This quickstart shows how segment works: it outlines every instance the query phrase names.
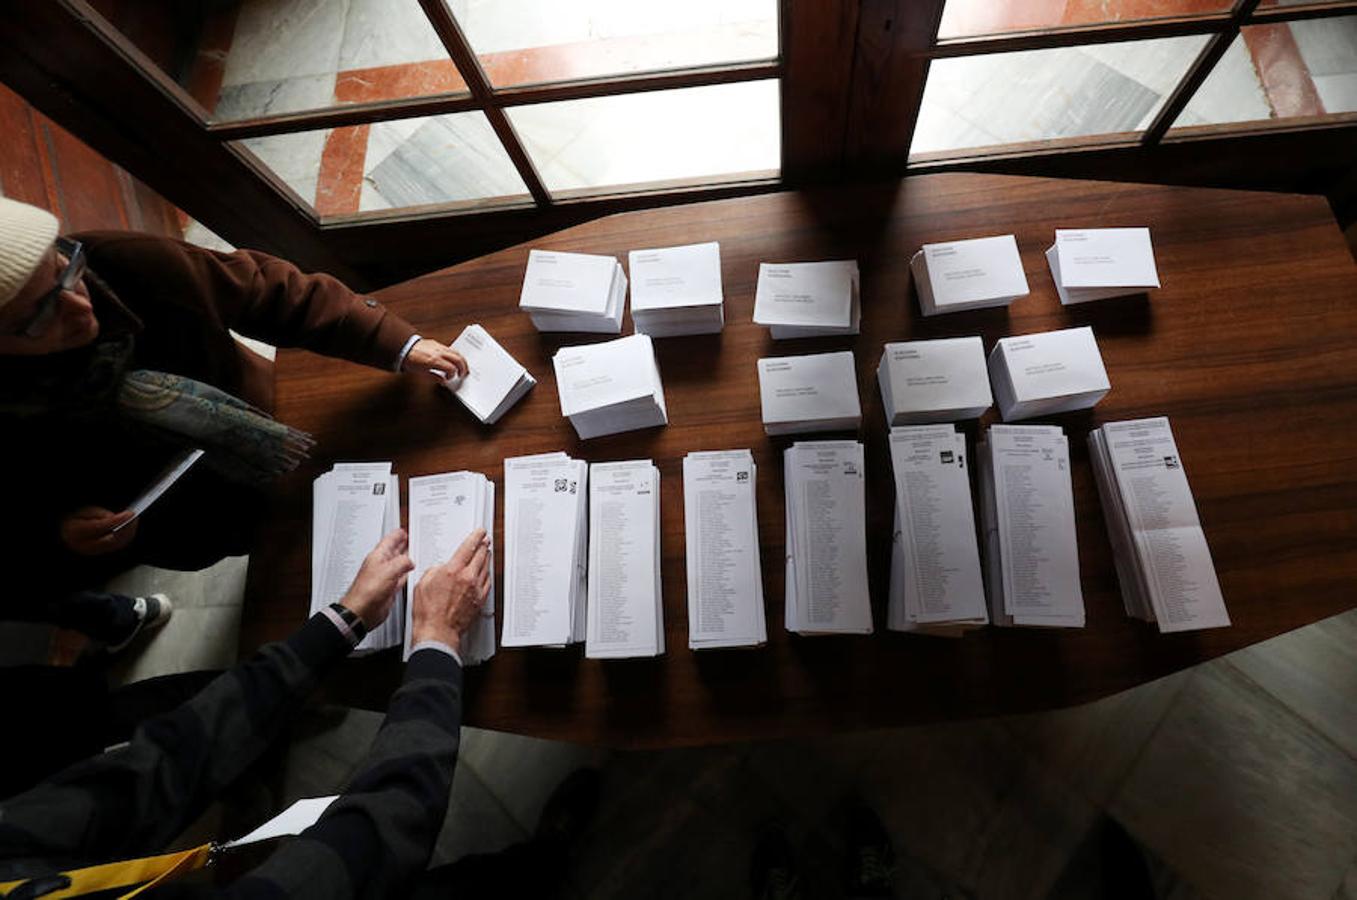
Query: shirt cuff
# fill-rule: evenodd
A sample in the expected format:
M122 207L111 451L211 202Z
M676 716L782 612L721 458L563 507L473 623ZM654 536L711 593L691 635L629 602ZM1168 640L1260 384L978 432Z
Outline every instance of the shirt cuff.
M443 642L435 640L424 640L414 645L411 649L411 655L422 649L432 649L446 654L450 656L461 666L462 660L459 654L450 646Z
M406 358L413 348L423 337L418 334L414 334L406 341L398 355L394 368L399 373L402 369Z
M350 649L357 646L361 639L357 634L340 615L327 605L318 611L327 618L348 642Z

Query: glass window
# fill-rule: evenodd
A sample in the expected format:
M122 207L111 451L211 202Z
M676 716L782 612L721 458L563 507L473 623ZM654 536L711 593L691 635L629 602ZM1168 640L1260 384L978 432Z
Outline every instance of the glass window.
M946 0L939 30L939 39L960 38L1014 32L1140 21L1172 17L1187 17L1229 12L1235 0Z

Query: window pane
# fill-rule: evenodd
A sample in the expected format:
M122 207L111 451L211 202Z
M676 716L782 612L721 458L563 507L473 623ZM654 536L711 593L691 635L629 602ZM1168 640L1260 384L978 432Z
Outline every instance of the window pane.
M526 188L484 115L477 111L249 139L239 142L324 217L488 198L519 200L527 195Z
M1357 15L1245 27L1174 124L1174 129L1198 125L1263 121L1357 111Z
M1207 40L1205 36L1183 37L939 59L931 65L910 156L927 153L1045 140L1140 132L1148 126Z
M679 2L637 2L633 0L450 0L450 6L494 86L510 86L713 64L775 59L778 54L777 0L683 0Z
M604 97L509 108L508 114L550 191L605 188L681 179L730 180L751 174L776 175L780 165L780 123L777 80L761 81Z
M1230 11L1235 0L946 0L939 30L939 39L967 37L1012 32L1204 15Z

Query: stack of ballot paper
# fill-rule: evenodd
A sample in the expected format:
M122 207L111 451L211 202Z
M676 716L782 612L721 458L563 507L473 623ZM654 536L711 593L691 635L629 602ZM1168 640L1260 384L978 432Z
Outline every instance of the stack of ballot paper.
M864 446L858 441L826 441L822 442L798 442L784 452L786 530L785 623L788 631L804 634L852 633L867 634L873 630L867 573L865 526Z
M753 319L756 324L770 326L771 337L775 339L837 335L855 335L859 333L861 310L858 264L855 260L805 263L760 264Z
M1110 384L1092 329L1083 327L999 339L991 352L988 363L995 395L1003 420L1007 422L1094 407L1108 392Z
M665 648L661 583L659 469L649 460L592 464L589 479L589 549L586 654L590 658L654 657L663 654Z
M683 463L689 645L691 649L758 646L767 642L767 638L756 509L756 467L750 450L690 452Z
M468 361L468 374L463 378L446 380L445 385L483 424L493 424L537 383L532 375L506 352L478 323L467 326L451 346Z
M560 348L553 358L562 412L571 422L581 439L667 424L667 410L651 338L644 334L636 334L604 343Z
M956 637L968 629L988 624L988 618L966 460L965 438L951 424L892 428L889 437L895 484L895 509L888 611L888 629Z
M563 332L620 333L627 289L627 279L620 262L612 256L531 250L520 297L520 308L528 312L536 328L543 332Z
M310 613L315 613L342 599L352 584L365 558L376 546L384 535L400 527L399 478L391 472L391 462L339 463L313 482L311 594ZM356 649L360 651L383 649L402 645L406 622L404 590L397 592L391 611L383 624L369 632Z
M987 442L977 445L984 555L991 621L1003 626L1083 627L1086 622L1080 580L1067 439L1059 427L995 425L987 433Z
M1010 234L945 243L923 245L910 262L923 316L1007 305L1030 291L1014 236Z
M1109 228L1076 230L1056 229L1056 242L1045 253L1062 304L1067 305L1140 293L1160 286L1148 227L1135 228Z
M506 647L541 646L562 647L585 639L588 523L587 514L588 463L558 452L505 459L505 573L502 645Z
M719 333L724 326L724 313L719 244L711 242L667 248L631 251L629 255L632 319L636 331L658 337L698 334Z
M886 344L878 369L878 380L888 426L922 423L950 422L980 417L993 403L982 342L979 336L947 339L891 343Z
M857 429L862 419L853 354L850 350L830 353L759 359L758 364L762 418L766 434L771 435Z
M1089 434L1091 459L1103 507L1126 611L1130 616L1157 623L1162 633L1230 626L1212 559L1168 420L1160 417L1106 424Z
M491 582L490 593L477 621L462 639L460 655L463 666L477 665L495 655L495 602L493 542L495 510L495 484L479 472L458 472L409 478L409 526L411 555L415 567L407 581L413 588L428 569L448 561L468 536L477 528L484 528L491 539ZM404 645L407 659L411 650L410 610L407 605Z

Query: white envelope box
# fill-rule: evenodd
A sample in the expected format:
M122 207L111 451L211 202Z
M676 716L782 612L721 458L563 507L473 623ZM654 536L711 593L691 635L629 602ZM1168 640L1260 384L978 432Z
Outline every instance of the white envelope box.
M1144 227L1129 228L1056 229L1056 242L1045 253L1062 304L1066 305L1140 293L1160 286L1149 229Z
M1094 407L1111 388L1092 328L1084 327L1032 334L999 339L989 356L989 369L995 396L1004 422Z
M860 423L861 413L852 351L759 359L758 365L762 419L768 434L784 434L823 430L856 429Z
M980 417L993 403L982 340L978 337L959 338L889 343L885 345L878 371L878 379L888 426L957 421Z
M923 315L927 316L949 312L1006 305L1030 292L1015 237L1010 234L944 243L926 244L912 257L911 265Z

